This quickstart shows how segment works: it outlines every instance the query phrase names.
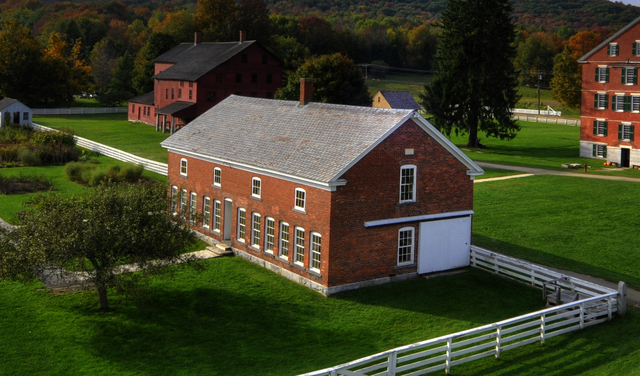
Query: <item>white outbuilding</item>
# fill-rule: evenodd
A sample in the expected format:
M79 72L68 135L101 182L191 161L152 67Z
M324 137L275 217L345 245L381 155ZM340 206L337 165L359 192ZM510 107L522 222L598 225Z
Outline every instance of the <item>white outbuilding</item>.
M5 119L8 113L11 120L8 120L12 123L31 126L33 113L32 109L15 99L9 98L5 98L0 101L0 128L6 125Z

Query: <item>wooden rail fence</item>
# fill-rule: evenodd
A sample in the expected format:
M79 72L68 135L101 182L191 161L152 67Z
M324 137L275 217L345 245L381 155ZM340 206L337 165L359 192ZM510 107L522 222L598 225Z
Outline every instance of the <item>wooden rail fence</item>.
M452 367L482 358L492 356L498 359L503 352L522 346L538 342L544 344L546 339L611 320L615 313L622 314L626 308L625 304L624 293L575 278L569 277L542 267L472 246L470 256L471 266L544 289L551 279L560 278L557 283L560 288L572 290L579 294L579 300L490 324L393 349L337 366L303 374L305 376L336 376L340 375L359 376L391 376L396 375L415 376L443 370L448 375Z
M118 160L135 164L141 164L145 169L162 175L167 176L168 172L168 165L163 163L139 157L115 148L80 137L74 136L77 146L79 146ZM34 123L33 128L39 131L58 131L54 129Z
M582 121L578 120L574 120L563 118L552 118L539 116L517 115L513 115L513 119L520 120L530 122L539 122L552 124L556 124L576 126L580 126Z
M64 108L34 109L32 110L34 115L70 115L93 114L108 114L123 113L127 113L128 109L127 107L104 107L100 108Z

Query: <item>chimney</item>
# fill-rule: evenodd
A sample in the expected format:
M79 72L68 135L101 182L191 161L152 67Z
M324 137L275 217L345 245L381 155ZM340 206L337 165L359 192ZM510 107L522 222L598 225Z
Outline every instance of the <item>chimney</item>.
M239 33L239 43L243 43L245 40L245 36L244 31L241 30Z
M313 79L309 78L300 78L300 105L303 106L307 104L313 100L313 94L314 90L313 83Z
M200 32L195 32L194 35L194 45L198 45L198 44L202 43L202 33Z

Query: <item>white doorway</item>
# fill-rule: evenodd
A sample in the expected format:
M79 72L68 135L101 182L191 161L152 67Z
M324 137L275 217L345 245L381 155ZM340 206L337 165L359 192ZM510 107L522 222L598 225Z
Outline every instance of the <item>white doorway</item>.
M471 230L471 216L440 220L428 221L420 223L418 257L418 273L422 274L468 266L469 261Z

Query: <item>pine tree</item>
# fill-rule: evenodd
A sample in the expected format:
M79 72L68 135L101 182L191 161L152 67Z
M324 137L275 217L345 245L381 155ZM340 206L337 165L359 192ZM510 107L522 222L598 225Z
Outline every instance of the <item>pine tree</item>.
M121 102L124 102L133 97L135 90L133 86L133 76L134 64L128 52L125 53L118 62L111 81L106 96L99 97L99 99L102 103L116 105Z
M431 83L425 86L425 90L420 96L423 105L429 114L433 115L434 124L443 134L450 135L453 129L456 134L468 134L468 146L475 146L479 130L483 132L489 137L496 137L502 139L513 139L520 128L512 117L512 110L520 97L517 94L517 75L512 63L516 53L513 43L515 36L514 27L511 21L512 7L508 0L450 0L446 10L442 15L441 24L442 32L436 56L436 75Z

